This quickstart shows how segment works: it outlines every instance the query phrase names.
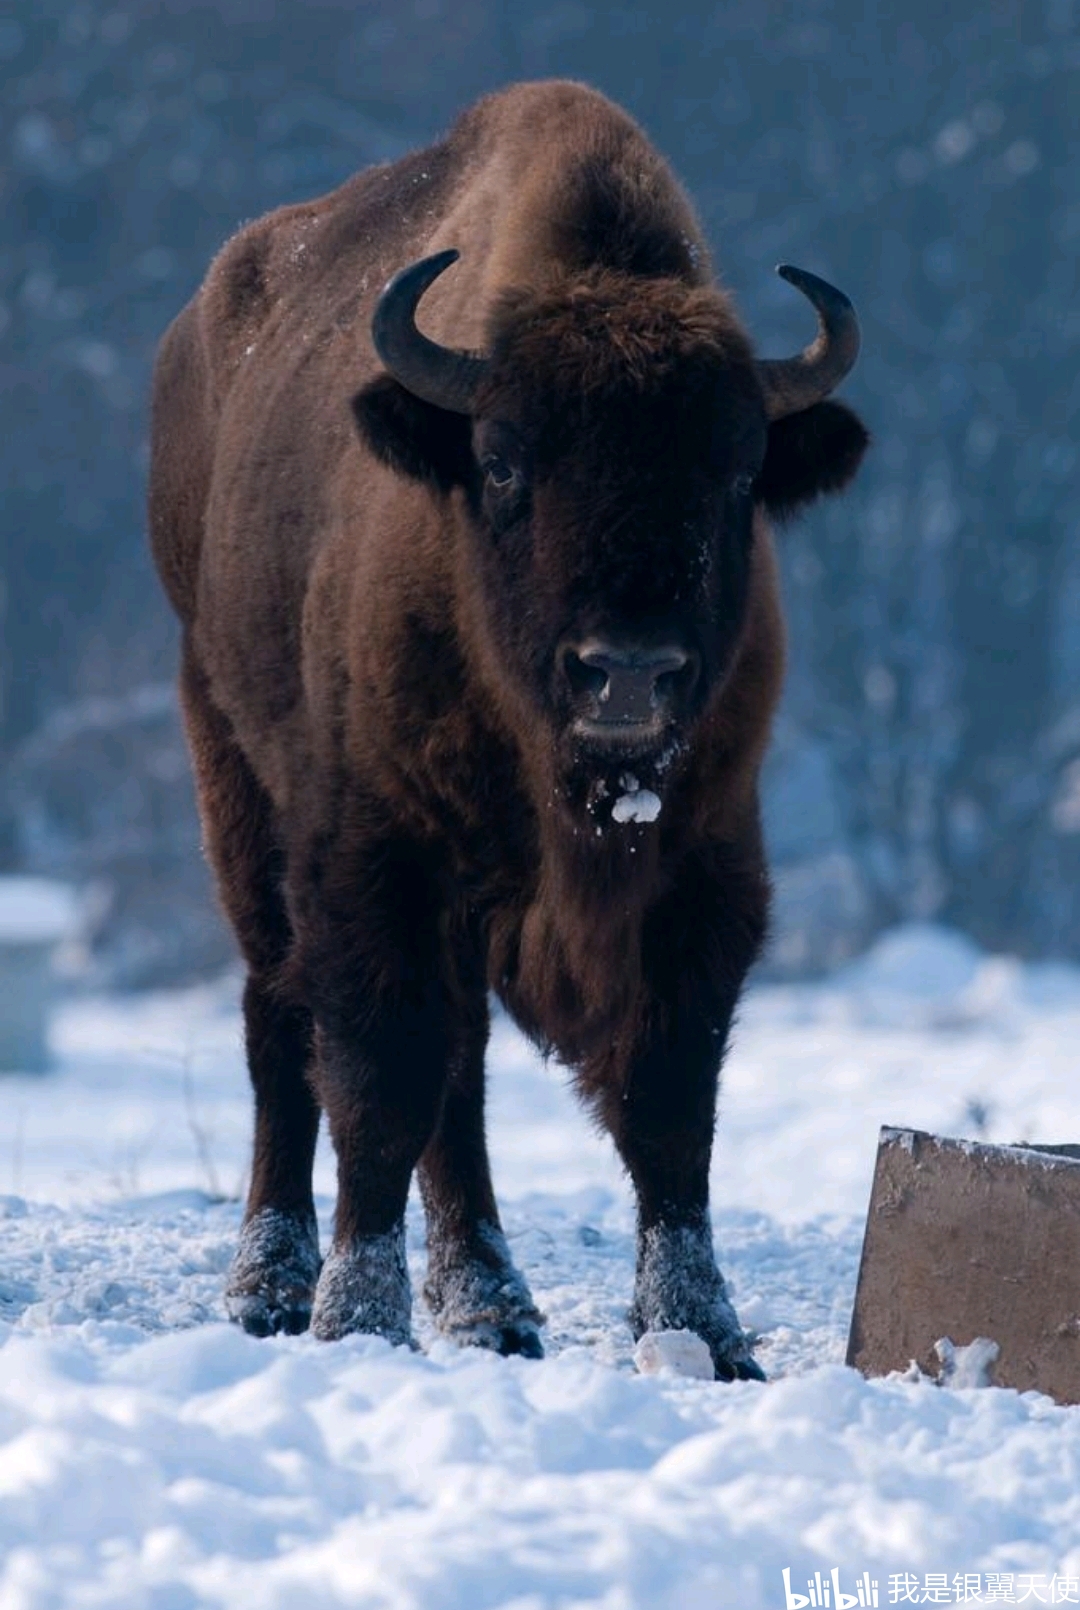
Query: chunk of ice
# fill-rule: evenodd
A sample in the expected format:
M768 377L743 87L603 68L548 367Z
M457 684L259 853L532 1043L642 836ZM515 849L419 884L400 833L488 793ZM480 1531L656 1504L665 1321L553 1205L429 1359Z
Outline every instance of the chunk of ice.
M612 819L618 823L632 822L642 822L649 823L655 821L661 811L661 800L655 793L646 789L639 789L634 792L624 794L617 799L612 810Z
M1000 1349L995 1340L977 1336L969 1345L957 1346L946 1336L935 1341L934 1350L942 1365L938 1383L954 1388L982 1388L994 1385L990 1369L999 1357Z
M714 1367L708 1346L700 1336L687 1328L657 1331L646 1331L639 1340L634 1351L634 1362L640 1374L653 1375L666 1371L679 1376L712 1381L715 1377Z

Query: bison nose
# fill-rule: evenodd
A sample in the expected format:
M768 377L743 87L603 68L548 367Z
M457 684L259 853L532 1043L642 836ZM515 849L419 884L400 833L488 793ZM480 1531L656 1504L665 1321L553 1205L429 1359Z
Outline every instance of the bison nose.
M619 647L596 639L578 644L564 644L559 652L562 672L576 700L587 706L590 719L614 723L633 723L653 720L659 711L669 710L687 697L698 677L697 657L674 645Z

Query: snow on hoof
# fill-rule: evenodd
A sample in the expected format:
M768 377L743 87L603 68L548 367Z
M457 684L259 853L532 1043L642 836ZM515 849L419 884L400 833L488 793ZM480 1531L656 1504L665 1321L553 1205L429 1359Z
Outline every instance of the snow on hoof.
M299 1334L308 1328L320 1265L317 1227L314 1219L302 1218L265 1208L247 1219L241 1230L237 1252L232 1263L225 1292L225 1307L229 1318L250 1334L261 1338L279 1333Z
M752 1357L750 1339L742 1329L714 1257L710 1232L707 1223L677 1226L652 1225L639 1238L634 1300L628 1317L636 1340L648 1334L691 1332L710 1354L715 1378L727 1381L738 1379L765 1380L764 1373Z
M765 1374L743 1345L731 1356L722 1351L717 1356L703 1337L691 1330L681 1329L647 1331L638 1340L634 1354L634 1362L639 1373L650 1375L665 1373L694 1379L731 1381L735 1379L765 1381Z
M354 1333L379 1335L394 1345L415 1346L411 1332L411 1292L406 1262L404 1222L387 1233L356 1239L344 1247L333 1246L325 1261L316 1288L311 1320L311 1333L320 1340L333 1341Z
M634 1353L634 1363L640 1374L653 1375L667 1372L680 1376L711 1381L715 1378L713 1360L707 1343L693 1331L686 1329L646 1331L637 1342Z
M507 1356L544 1357L539 1330L545 1319L534 1304L528 1284L512 1262L503 1232L497 1225L481 1223L471 1244L432 1244L424 1295L440 1333L461 1345L481 1347Z

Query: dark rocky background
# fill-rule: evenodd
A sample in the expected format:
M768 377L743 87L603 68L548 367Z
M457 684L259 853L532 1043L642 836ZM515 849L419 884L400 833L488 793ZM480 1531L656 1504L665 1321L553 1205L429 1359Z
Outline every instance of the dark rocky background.
M957 924L987 945L1026 954L1080 955L1080 476L1077 457L1080 15L1071 0L989 0L963 9L916 0L755 0L595 6L572 0L226 0L213 6L166 0L10 0L0 19L0 475L0 865L64 875L88 890L97 977L133 986L205 971L232 954L212 911L171 690L175 635L143 549L147 377L157 337L237 223L273 205L314 193L434 135L476 94L514 77L565 74L586 78L628 106L673 161L699 205L719 260L764 353L792 350L809 336L806 305L771 272L781 258L823 273L850 290L862 313L865 356L845 392L870 422L877 445L855 492L782 536L792 647L789 696L768 773L768 816L781 893L774 968L813 971L848 955L888 921L927 916Z

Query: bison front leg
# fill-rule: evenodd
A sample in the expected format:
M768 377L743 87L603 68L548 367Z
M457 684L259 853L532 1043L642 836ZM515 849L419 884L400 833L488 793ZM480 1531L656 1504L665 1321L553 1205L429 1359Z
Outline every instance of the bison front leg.
M253 1335L266 1336L281 1331L295 1334L307 1329L320 1264L318 1231L310 1181L320 1115L303 1072L310 1056L311 1020L306 1012L278 998L273 986L253 974L247 982L244 999L247 1052L256 1101L254 1158L246 1212L224 1299L229 1317Z
M428 1270L424 1294L439 1330L459 1343L538 1359L543 1353L539 1330L544 1318L534 1305L527 1283L512 1262L500 1222L491 1179L484 1127L484 1057L487 1035L487 1008L481 973L470 1024L453 1059L436 1129L421 1160L419 1175L428 1228Z
M248 1199L238 1247L228 1278L224 1300L229 1317L257 1336L306 1330L319 1268L319 1240L312 1190L312 1169L320 1114L306 1078L312 1039L311 1014L281 993L280 976L294 938L281 893L283 861L272 805L245 758L229 721L211 700L209 684L187 642L181 666L180 692L194 768L205 842L223 903L249 968L243 1003L246 1050L255 1103L255 1146Z
M330 1341L351 1333L377 1334L396 1344L411 1343L411 1294L406 1262L404 1217L411 1176L434 1130L455 1040L454 1019L437 878L420 847L388 835L373 842L368 822L346 810L306 853L295 855L289 894L297 940L294 975L316 1025L313 1083L328 1121L337 1160L338 1190L333 1241L320 1272L312 1309L311 1331Z
M337 1158L338 1188L334 1238L317 1283L311 1321L312 1333L331 1341L353 1332L379 1334L394 1344L411 1343L411 1294L406 1262L404 1216L411 1176L434 1127L448 1045L437 1001L405 998L375 1007L368 1022L348 1024L317 1015L316 1087L327 1114Z
M634 1296L629 1318L635 1338L654 1330L688 1329L699 1335L709 1347L718 1379L763 1378L729 1297L714 1255L708 1200L708 1177L716 1083L715 1052L707 1063L704 1046L693 1047L682 1034L663 1045L651 1045L632 1068L625 1094L612 1118L613 1135L636 1191L638 1214L637 1251Z
M739 1322L714 1255L709 1208L709 1173L720 1065L739 989L758 945L765 921L763 891L738 924L720 918L710 924L708 886L700 883L685 906L674 897L645 932L646 1003L637 1042L627 1061L584 1071L585 1088L602 1113L634 1185L638 1213L636 1276L630 1322L636 1339L649 1330L690 1329L708 1343L717 1379L765 1379ZM730 913L733 902L726 889L711 910Z

